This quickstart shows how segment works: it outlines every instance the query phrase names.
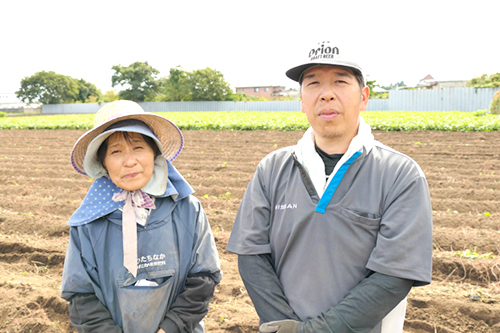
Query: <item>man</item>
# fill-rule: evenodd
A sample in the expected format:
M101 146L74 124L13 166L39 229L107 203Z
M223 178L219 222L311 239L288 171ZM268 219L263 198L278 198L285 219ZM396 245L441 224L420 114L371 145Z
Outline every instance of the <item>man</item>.
M300 83L302 112L306 114L310 127L296 146L281 149L270 154L261 161L243 197L226 250L238 253L240 273L261 321L260 332L356 332L391 333L402 332L406 307L406 297L411 287L429 284L431 279L432 243L432 215L428 186L422 170L412 159L375 141L370 128L359 115L367 108L370 90L365 85L362 70L355 59L345 49L330 42L322 42L307 51L308 60L286 72L288 77Z

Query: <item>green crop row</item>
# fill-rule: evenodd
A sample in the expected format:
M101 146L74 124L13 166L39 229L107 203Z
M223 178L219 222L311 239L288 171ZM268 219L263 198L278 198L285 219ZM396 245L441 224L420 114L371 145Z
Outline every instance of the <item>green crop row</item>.
M500 131L500 115L489 114L485 111L471 112L448 111L444 112L375 111L366 111L361 114L365 120L374 130L395 131L424 130L449 131ZM275 130L286 131L307 129L309 125L304 114L300 112L274 112L234 111L232 112L160 112L156 113L171 120L182 130L221 130L225 129L238 130ZM92 128L94 114L82 114L80 115L53 115L17 117L0 117L0 129L88 129Z

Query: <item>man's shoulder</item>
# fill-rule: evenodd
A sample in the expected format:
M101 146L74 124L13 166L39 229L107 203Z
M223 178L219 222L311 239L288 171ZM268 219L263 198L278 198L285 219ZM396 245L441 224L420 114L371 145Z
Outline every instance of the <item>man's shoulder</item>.
M380 160L385 161L384 165L389 166L395 173L397 169L398 170L407 172L411 172L419 175L420 176L425 177L424 173L417 162L407 155L392 148L378 141L374 141L374 144L370 155L375 158L380 158Z
M259 163L260 167L266 167L270 165L274 165L284 163L292 159L292 154L295 149L296 146L287 146L289 147L284 147L276 150L270 153L263 158Z

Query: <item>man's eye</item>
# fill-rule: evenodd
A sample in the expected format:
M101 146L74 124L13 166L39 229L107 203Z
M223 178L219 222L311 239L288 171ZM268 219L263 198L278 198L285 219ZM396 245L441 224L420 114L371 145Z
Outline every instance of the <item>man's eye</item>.
M317 81L313 81L311 82L307 85L312 85L319 84L319 82Z

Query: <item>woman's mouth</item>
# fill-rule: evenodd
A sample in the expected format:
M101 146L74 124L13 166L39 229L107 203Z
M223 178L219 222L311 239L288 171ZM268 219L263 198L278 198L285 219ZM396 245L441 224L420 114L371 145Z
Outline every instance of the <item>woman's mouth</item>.
M126 177L123 178L133 178L139 174L137 173L130 173L124 176Z

